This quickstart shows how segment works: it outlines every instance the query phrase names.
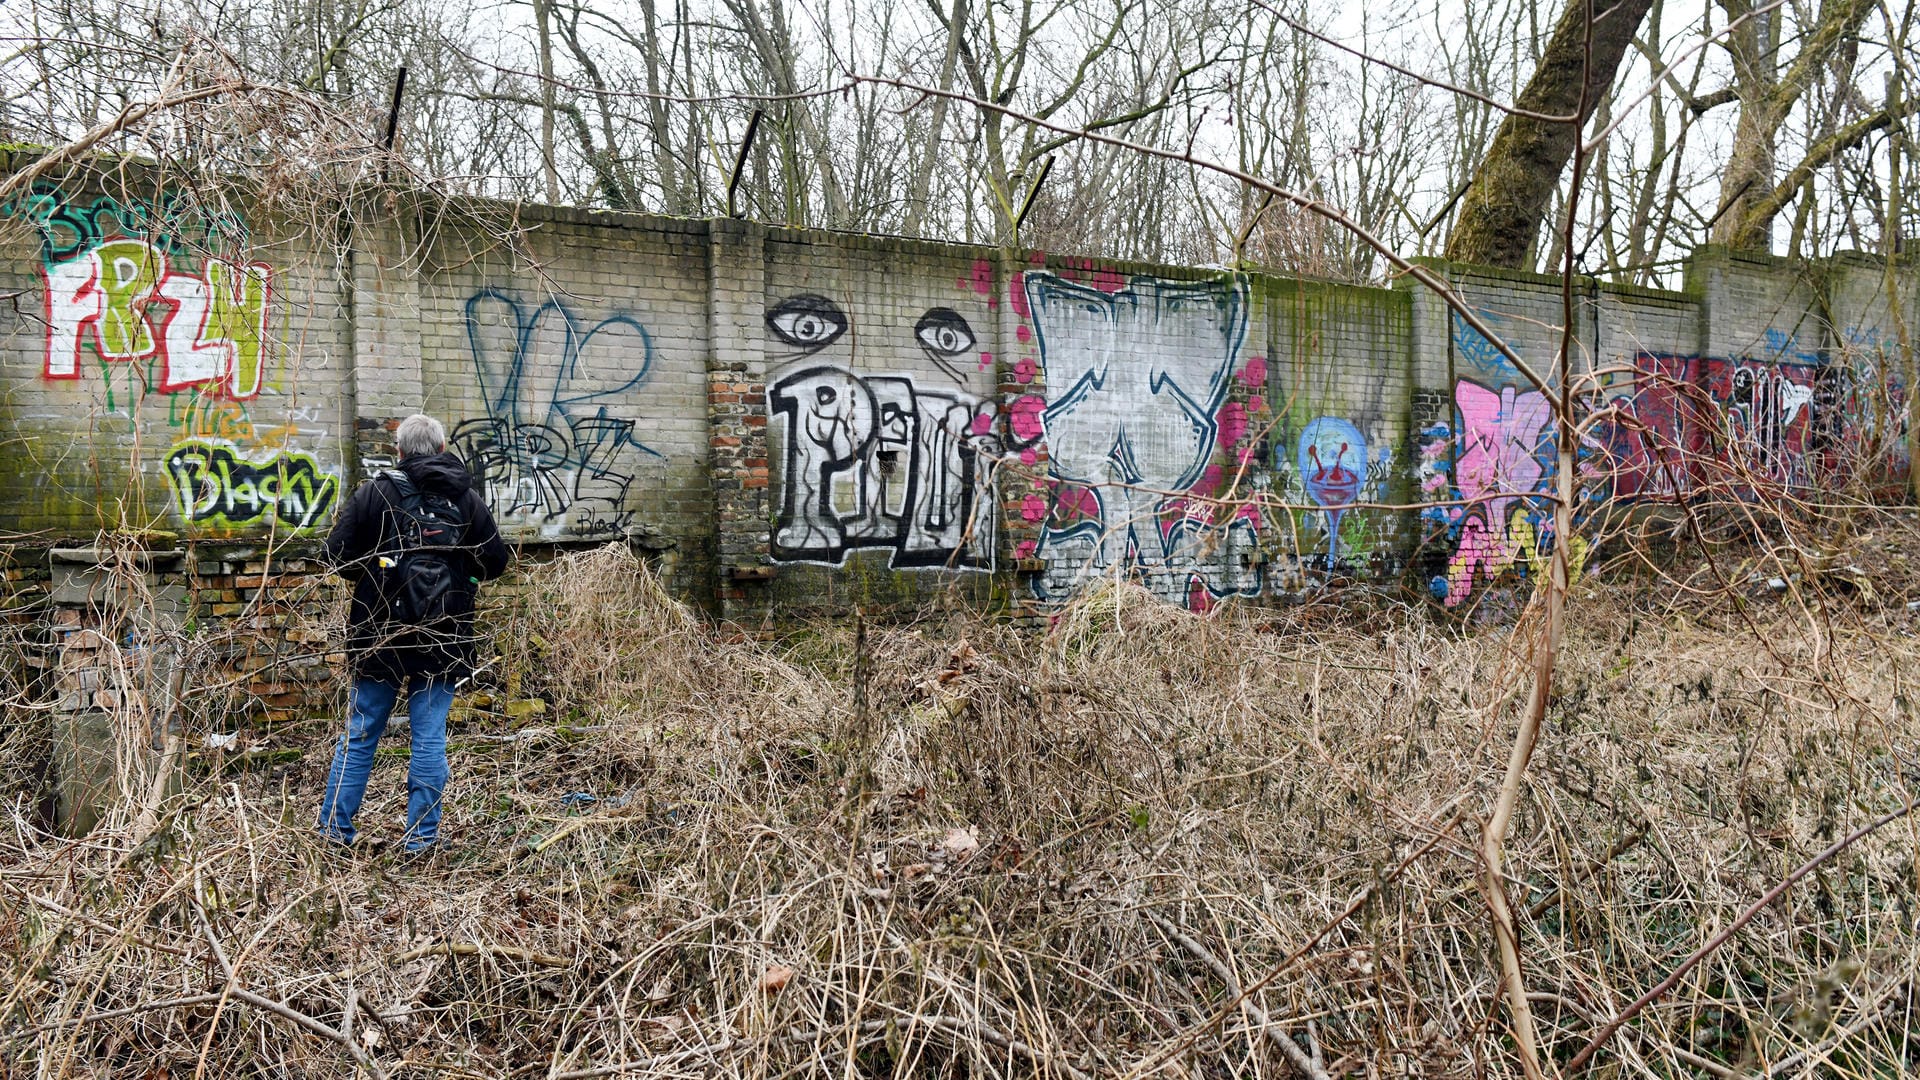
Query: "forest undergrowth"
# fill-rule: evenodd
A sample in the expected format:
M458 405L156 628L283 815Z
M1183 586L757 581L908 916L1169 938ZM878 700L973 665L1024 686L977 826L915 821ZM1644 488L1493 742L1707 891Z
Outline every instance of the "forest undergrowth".
M1479 836L1526 693L1531 614L1511 628L1466 629L1394 601L1185 613L1120 584L1081 599L1044 632L951 613L908 623L822 625L766 642L725 635L672 600L631 553L610 547L530 569L527 588L495 615L496 687L463 699L454 729L445 851L415 862L385 852L333 855L310 830L331 753L328 722L282 725L248 737L299 757L260 769L199 767L144 829L125 811L80 841L45 834L17 798L0 840L0 1072L25 1077L836 1075L840 1076L1518 1076L1479 870ZM1508 846L1507 865L1533 1015L1549 1062L1566 1063L1609 1021L1815 853L1911 798L1919 750L1916 526L1892 520L1850 544L1848 572L1773 582L1724 564L1666 584L1622 573L1576 587L1550 712ZM1898 1077L1917 1067L1915 892L1920 825L1907 817L1832 855L1608 1039L1587 1076ZM397 839L405 804L403 728L396 718L360 819L372 836ZM1740 588L1704 598L1681 587L1729 580Z

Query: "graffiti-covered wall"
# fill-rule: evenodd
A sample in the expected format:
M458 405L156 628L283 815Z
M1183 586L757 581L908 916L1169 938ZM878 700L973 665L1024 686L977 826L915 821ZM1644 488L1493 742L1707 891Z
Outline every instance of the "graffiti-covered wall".
M1625 507L1709 500L1740 503L1767 494L1855 487L1866 495L1906 474L1904 361L1896 359L1898 335L1920 312L1920 274L1887 275L1884 263L1847 255L1812 268L1766 257L1705 248L1690 259L1683 292L1665 292L1578 282L1573 290L1573 332L1565 333L1566 298L1561 279L1468 267L1439 267L1482 320L1558 391L1555 360L1565 341L1583 427L1578 442L1576 522ZM1430 593L1450 608L1469 603L1503 575L1538 573L1554 542L1546 494L1555 482L1552 411L1546 396L1461 316L1428 300L1416 304L1424 319L1422 383L1446 387L1416 409L1415 483L1423 500L1423 545L1444 558L1430 560ZM1586 531L1569 542L1576 573L1592 556Z
M16 298L0 319L0 409L7 437L0 444L0 530L87 536L102 528L154 529L192 534L307 534L326 527L347 481L353 416L348 403L350 321L330 252L267 221L211 211L165 192L42 185L0 207L6 247L0 254L0 290Z
M1405 280L1388 289L841 234L530 207L384 202L349 208L328 231L242 207L213 211L158 182L113 184L43 183L0 212L0 424L0 530L64 543L107 530L143 530L195 542L313 541L360 479L392 457L391 428L416 409L440 416L510 539L537 548L627 540L657 557L681 594L741 619L827 607L911 605L954 594L1012 611L1045 612L1098 579L1133 579L1172 604L1278 600L1344 582L1408 583L1455 609L1537 566L1556 542L1543 496L1554 482L1549 397L1459 314ZM1917 274L1843 256L1815 268L1703 250L1677 293L1575 282L1571 333L1558 279L1432 263L1529 368L1550 373L1564 341L1590 423L1580 440L1582 510L1824 483L1868 457L1890 475L1905 470L1902 343L1915 335Z
M521 237L513 250L485 246L469 227L429 238L419 279L422 408L445 419L453 447L473 468L504 531L522 542L581 542L647 536L684 550L699 550L710 537L711 498L707 475L706 362L706 253L702 235L688 228L612 229L575 221L554 221Z

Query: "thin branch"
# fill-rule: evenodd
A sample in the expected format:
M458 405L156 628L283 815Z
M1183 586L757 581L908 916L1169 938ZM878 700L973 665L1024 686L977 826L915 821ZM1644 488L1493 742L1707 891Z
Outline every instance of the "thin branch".
M1268 12L1276 19L1299 33L1377 66L1383 67L1427 85L1474 100L1501 112L1547 123L1564 124L1577 122L1578 116L1541 113L1508 104L1460 85L1426 76L1348 45L1311 29L1292 18L1281 13L1263 0L1253 0L1255 5Z
M309 1032L331 1041L342 1047L358 1064L378 1080L386 1080L386 1075L363 1049L348 1035L286 1005L249 990L239 984L237 973L229 961L196 896L189 892L188 898L214 957L225 977L224 995L287 1020ZM198 887L197 875L194 888Z
M1669 74L1693 54L1748 20L1773 11L1783 6L1787 0L1774 0L1770 4L1752 9L1716 31L1706 35L1675 57L1673 61L1652 76L1646 89L1619 109L1613 122L1589 139L1583 148L1587 153L1597 148L1634 114L1640 104L1652 95Z
M1274 1025L1266 1012L1241 991L1238 981L1230 968L1197 940L1155 913L1147 911L1147 918L1172 940L1209 967L1252 1021L1260 1033L1279 1048L1296 1069L1314 1080L1332 1080L1325 1070L1291 1038Z
M1910 795L1904 805L1858 828L1806 861L1764 894L1721 931L1691 954L1665 978L1628 1006L1593 1037L1569 1063L1566 1070L1570 1074L1586 1063L1623 1025L1673 988L1691 971L1808 874L1853 844L1881 828L1910 814L1917 804Z

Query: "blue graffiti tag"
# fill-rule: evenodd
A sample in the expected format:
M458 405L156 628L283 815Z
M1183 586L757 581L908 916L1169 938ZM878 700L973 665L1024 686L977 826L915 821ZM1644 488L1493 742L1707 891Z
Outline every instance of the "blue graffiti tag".
M589 325L558 301L548 301L530 311L505 292L486 288L466 304L467 333L488 416L459 424L451 439L485 485L491 506L509 524L528 524L572 534L618 534L632 517L625 504L636 455L664 457L635 437L636 421L616 414L617 404L647 381L652 363L651 340L644 327L630 315L616 314Z

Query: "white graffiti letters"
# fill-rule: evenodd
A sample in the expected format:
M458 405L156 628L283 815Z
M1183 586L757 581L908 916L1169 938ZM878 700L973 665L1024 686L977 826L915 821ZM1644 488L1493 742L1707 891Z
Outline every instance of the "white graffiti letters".
M47 379L78 379L88 347L105 361L160 360L159 389L166 394L196 385L242 400L256 397L263 388L271 271L265 264L238 266L208 258L199 276L180 270L162 251L142 239L111 239L64 261L49 262L44 268L47 324L43 373Z
M943 388L928 390L903 377L862 377L836 366L817 364L787 374L768 388L769 413L784 419L786 448L780 509L773 545L776 559L840 564L850 549L891 548L894 568L947 566L987 569L992 567L996 516L991 497L989 456L996 452L993 405L965 392Z
M1095 520L1044 529L1039 551L1050 563L1049 585L1067 589L1086 573L1131 566L1163 597L1184 603L1196 574L1214 595L1258 591L1258 576L1242 567L1240 556L1254 547L1251 524L1241 518L1214 523L1202 508L1188 506L1178 497L1199 483L1216 446L1218 411L1224 402L1245 331L1247 305L1242 285L1226 281L1195 283L1138 278L1112 294L1035 271L1024 280L1046 380L1047 400L1043 415L1052 480L1086 490L1096 504Z

